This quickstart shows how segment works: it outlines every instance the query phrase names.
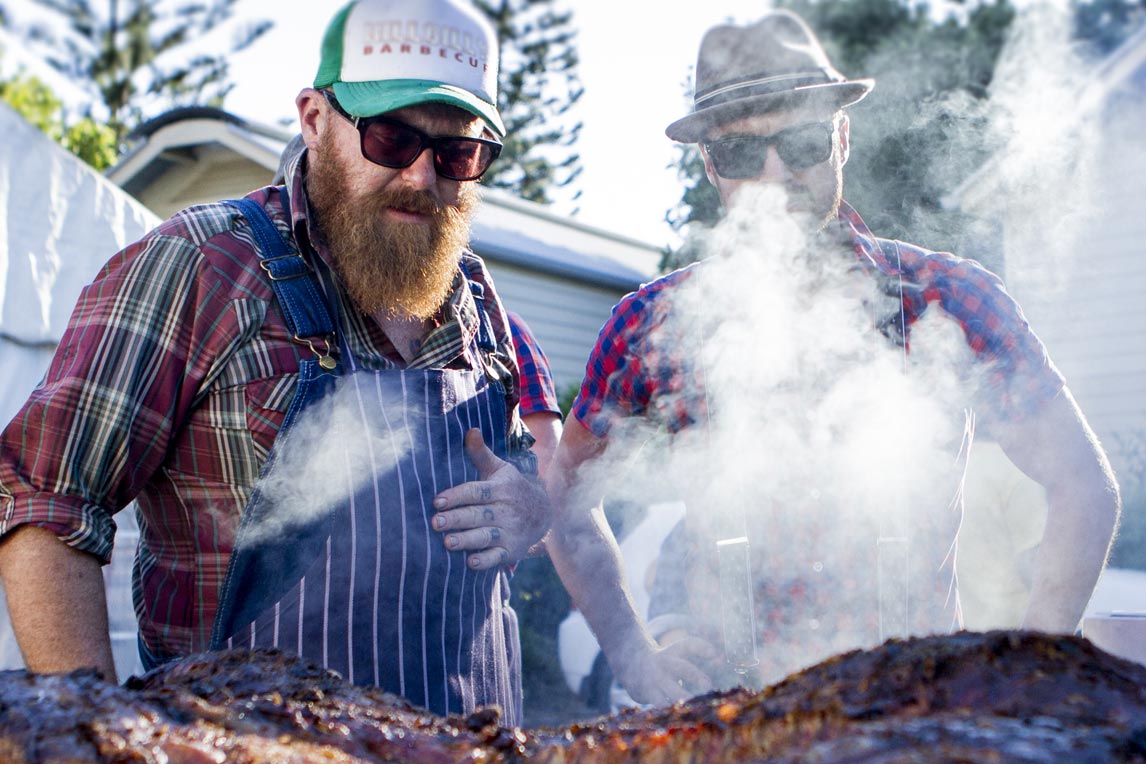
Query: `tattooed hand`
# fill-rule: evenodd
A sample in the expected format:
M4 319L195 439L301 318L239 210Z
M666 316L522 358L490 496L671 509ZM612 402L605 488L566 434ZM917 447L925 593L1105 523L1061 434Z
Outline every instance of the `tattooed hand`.
M478 429L468 431L464 442L467 454L479 472L480 480L461 484L441 492L434 498L434 507L439 511L432 520L433 529L444 532L444 542L447 550L477 550L467 558L469 566L477 571L513 563L525 557L531 547L540 540L548 528L552 512L548 497L537 478L523 474L512 465L496 456L485 444Z

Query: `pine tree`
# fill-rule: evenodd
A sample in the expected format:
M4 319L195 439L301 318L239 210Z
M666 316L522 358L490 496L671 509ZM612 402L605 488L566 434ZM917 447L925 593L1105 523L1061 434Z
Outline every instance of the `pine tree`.
M483 179L485 185L509 190L521 198L545 204L555 202L555 189L562 189L573 213L579 193L575 183L581 172L580 156L574 148L582 126L573 116L573 109L583 92L578 73L579 58L572 11L560 11L553 0L475 0L475 4L486 14L494 25L499 39L501 64L498 105L508 131L502 155Z
M37 23L25 31L31 43L40 48L50 65L77 83L89 83L95 97L106 110L106 120L119 144L131 130L146 119L174 106L221 105L231 87L226 56L247 48L271 27L271 21L255 22L237 32L226 53L203 52L205 39L231 19L236 0L217 0L174 7L158 0L108 0L106 9L99 11L89 0L33 0L67 25L66 33L59 33L46 23Z
M1146 0L1072 0L1075 22L1075 36L1079 39L1087 42L1098 55L1110 53L1129 37L1132 32L1146 22Z

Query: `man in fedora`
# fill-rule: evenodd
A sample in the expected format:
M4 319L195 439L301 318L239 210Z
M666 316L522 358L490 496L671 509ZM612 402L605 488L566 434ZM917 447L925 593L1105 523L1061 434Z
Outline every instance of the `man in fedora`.
M498 155L505 129L497 108L498 43L490 23L466 0L354 0L338 10L326 29L316 79L296 97L302 144L285 167L283 182L232 200L185 209L113 258L82 295L46 377L0 438L0 568L15 631L28 668L45 673L92 667L115 679L100 566L111 556L116 513L134 501L141 531L133 582L141 656L146 668L211 648L279 648L318 662L356 684L378 686L442 715L498 705L508 725L521 724L520 642L508 586L510 566L543 536L550 510L519 415L520 374L504 310L482 261L466 249L479 179Z
M954 546L961 514L960 482L976 420L958 404L947 415L959 423L943 431L955 448L934 448L935 473L907 488L924 471L927 433L912 432L868 456L884 474L871 487L889 506L867 515L853 511L866 497L831 492L847 466L839 441L878 443L878 432L838 426L807 452L808 460L829 462L799 494L772 495L801 468L780 452L808 447L795 438L743 469L761 477L732 531L720 527L720 502L687 500L687 517L665 544L653 589L662 628L654 633L633 609L610 528L583 485L605 453L640 421L667 435L670 457L693 443L720 460L719 425L751 423L764 436L770 422L754 418L747 398L790 397L810 430L828 407L804 408L812 398L797 395L800 385L841 390L806 377L739 379L741 397L718 398L727 375L704 350L729 324L741 330L735 367L768 352L820 316L863 316L852 331L867 344L849 346L833 368L846 377L852 356L893 372L876 378L869 403L932 396L931 384L966 385L981 419L1016 464L1046 487L1050 510L1024 627L1057 632L1074 631L1105 561L1119 512L1118 490L1104 453L1042 345L998 279L972 261L875 236L842 197L843 170L851 149L847 107L868 95L874 81L847 79L833 67L813 33L797 15L779 10L748 26L715 26L703 38L698 58L694 110L665 130L672 140L699 144L708 179L719 192L728 219L713 237L718 254L645 285L619 302L599 336L550 473L555 519L546 547L575 602L590 623L618 679L638 702L663 702L716 686L768 683L828 655L895 636L959 629ZM764 281L800 284L791 305L810 305L798 319L760 309L759 302L780 301ZM929 358L950 328L961 375L927 376ZM718 246L740 227L755 236L729 251ZM731 266L752 288L716 278ZM721 496L722 485L708 485L703 496ZM801 269L813 275L801 281L785 281ZM852 413L836 406L837 426ZM665 482L688 470L669 470Z

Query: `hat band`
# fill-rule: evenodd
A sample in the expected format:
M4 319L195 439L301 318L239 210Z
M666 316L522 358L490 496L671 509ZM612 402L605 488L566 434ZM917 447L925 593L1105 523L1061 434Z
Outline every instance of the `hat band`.
M695 109L742 98L776 93L807 85L830 83L836 81L825 73L817 70L785 74L739 82L718 88L694 99Z

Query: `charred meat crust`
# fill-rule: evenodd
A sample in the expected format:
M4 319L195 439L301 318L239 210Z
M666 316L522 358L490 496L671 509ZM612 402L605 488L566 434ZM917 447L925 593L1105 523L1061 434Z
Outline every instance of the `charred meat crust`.
M833 762L895 764L919 762L1146 762L1146 667L1108 655L1081 638L1024 632L966 633L889 642L877 648L840 655L757 693L743 689L705 695L667 707L626 711L566 727L526 730L503 728L496 709L481 709L467 716L438 717L380 690L354 686L310 662L276 650L235 650L192 656L115 687L86 672L42 676L21 671L0 673L0 760L7 762L167 762L171 764L411 762L485 764L583 764L717 762Z

